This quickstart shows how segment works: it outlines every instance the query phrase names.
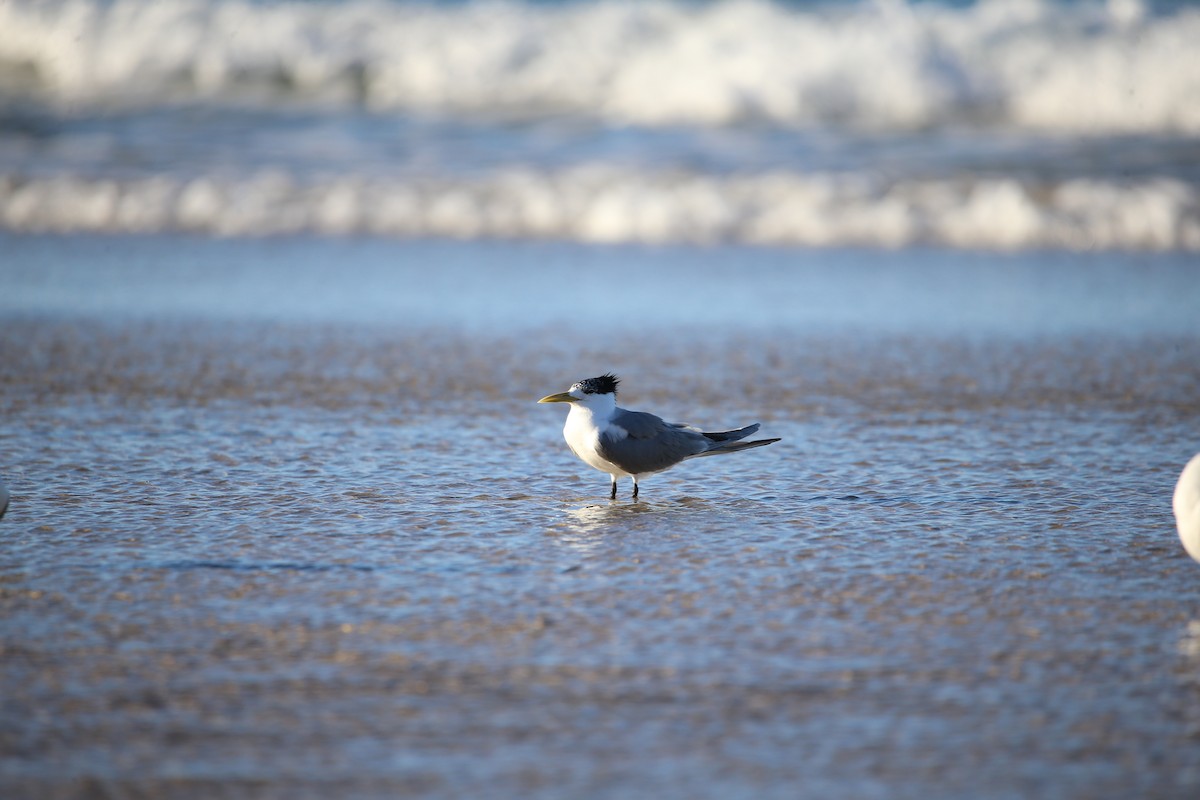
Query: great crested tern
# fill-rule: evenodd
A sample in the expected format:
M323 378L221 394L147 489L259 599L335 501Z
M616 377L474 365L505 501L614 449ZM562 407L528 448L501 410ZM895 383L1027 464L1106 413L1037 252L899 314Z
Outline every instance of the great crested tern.
M1172 504L1180 539L1187 553L1195 560L1200 562L1200 454L1196 454L1186 465L1179 478L1174 492Z
M569 402L570 408L563 431L566 442L573 453L588 465L611 476L611 498L616 499L618 477L631 477L633 481L633 498L638 496L640 477L665 470L690 458L735 452L778 442L778 437L747 442L739 441L760 429L757 423L732 431L708 432L680 423L668 423L653 414L622 409L616 405L618 378L610 373L578 382L567 391L540 398L539 403Z

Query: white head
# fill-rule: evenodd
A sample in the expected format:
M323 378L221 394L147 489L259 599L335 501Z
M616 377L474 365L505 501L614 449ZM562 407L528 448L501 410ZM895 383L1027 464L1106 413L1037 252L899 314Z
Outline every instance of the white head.
M1200 454L1196 454L1188 463L1181 474L1176 486L1173 498L1173 509L1176 519L1178 533L1185 549L1193 559L1200 562Z
M586 408L594 414L606 415L615 408L619 379L610 373L596 377L583 380L573 385L568 391L547 396L537 401L541 403L567 402Z

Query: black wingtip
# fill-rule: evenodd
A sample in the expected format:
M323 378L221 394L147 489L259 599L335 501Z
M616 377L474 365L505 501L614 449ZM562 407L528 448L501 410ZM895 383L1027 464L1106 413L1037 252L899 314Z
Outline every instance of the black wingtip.
M713 432L702 432L702 435L713 441L720 442L728 442L740 440L758 431L760 427L760 423L755 423L739 429Z

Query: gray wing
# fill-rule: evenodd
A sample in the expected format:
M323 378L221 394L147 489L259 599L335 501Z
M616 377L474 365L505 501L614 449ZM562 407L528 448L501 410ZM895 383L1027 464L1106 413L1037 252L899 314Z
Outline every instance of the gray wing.
M681 424L667 423L653 414L618 409L611 422L628 433L623 437L610 429L599 436L599 452L606 459L632 475L665 469L689 457L706 451L712 445L699 431Z

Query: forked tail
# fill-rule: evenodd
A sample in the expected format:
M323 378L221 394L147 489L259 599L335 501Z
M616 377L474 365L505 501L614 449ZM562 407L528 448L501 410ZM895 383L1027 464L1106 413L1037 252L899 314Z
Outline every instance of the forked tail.
M695 457L735 452L771 444L781 440L777 438L765 439L746 442L738 441L759 430L760 424L756 423L737 430L718 432L706 432L702 434L712 442L708 450L698 454Z

